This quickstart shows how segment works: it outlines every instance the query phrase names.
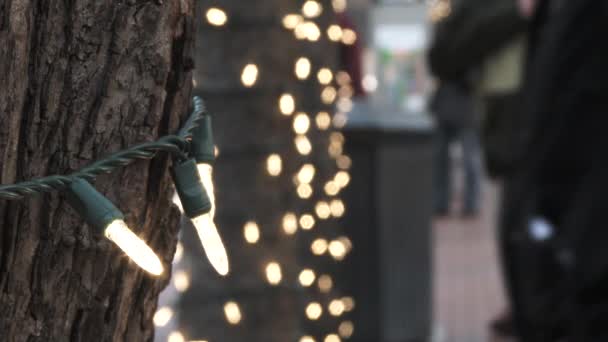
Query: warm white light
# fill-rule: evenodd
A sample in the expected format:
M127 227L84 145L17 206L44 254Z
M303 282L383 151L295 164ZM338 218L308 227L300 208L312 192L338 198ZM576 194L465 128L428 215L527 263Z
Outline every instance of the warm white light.
M309 287L310 286L314 283L316 276L313 270L309 269L305 269L300 272L300 273L298 278L301 285L305 287Z
M299 113L294 117L293 126L294 132L297 134L303 134L307 133L310 127L310 120L307 114L305 113Z
M357 35L356 32L351 29L345 28L342 33L342 43L346 44L347 45L351 45L355 43L357 39Z
M260 231L258 226L255 222L251 221L248 221L244 226L244 232L243 230L244 236L246 241L251 244L255 244L259 240L260 236Z
M315 220L313 216L309 214L305 214L301 216L299 221L300 225L303 230L309 230L313 228L315 224Z
M183 256L183 245L180 243L182 242L178 242L176 246L176 249L173 260L173 263L176 264L180 262Z
M345 71L339 71L336 75L336 79L337 83L341 86L345 86L350 84L351 83L351 79L349 74Z
M267 264L265 271L266 271L266 275L268 282L272 285L276 285L280 283L282 279L282 273L280 265L276 262L271 262Z
M327 35L330 40L336 42L341 41L342 37L342 28L338 25L333 24L328 27L327 31Z
M342 155L336 159L336 163L338 167L339 168L343 170L349 170L352 165L352 161L350 157L345 155Z
M291 213L286 213L283 217L282 222L282 226L283 230L286 234L290 235L294 234L297 230L298 226L297 216L295 214Z
M338 332L340 336L344 338L351 338L354 332L354 324L350 321L344 321L342 322L341 322L338 328Z
M336 199L335 199L331 201L330 206L331 215L335 217L341 217L344 215L345 211L345 206L342 200Z
M297 179L299 183L306 184L307 184L311 183L314 178L315 174L315 169L314 165L310 164L304 164L301 168L297 175Z
M363 77L362 81L362 85L363 89L367 92L374 92L377 90L378 84L378 80L376 76L372 74L368 74Z
M206 15L207 21L211 24L215 26L220 26L224 25L227 21L227 17L226 13L222 10L218 8L211 8L207 10Z
M314 255L322 255L326 252L328 248L328 241L322 238L317 238L312 242L311 246L311 250Z
M347 252L346 247L342 241L338 240L334 240L329 243L329 244L328 248L329 252L334 259L339 260L343 260Z
M290 94L284 94L280 97L279 102L279 107L282 114L287 116L292 115L295 110L295 102L294 97Z
M337 183L339 187L343 188L347 186L350 182L350 176L348 172L344 171L338 171L335 176L333 180Z
M106 227L104 234L107 238L113 242L122 250L140 267L146 271L154 275L159 275L163 273L163 265L158 257L148 245L127 227L126 223L122 220L115 220Z
M318 285L320 292L325 293L326 293L330 292L333 286L333 282L332 278L328 275L324 274L326 275L321 275L318 279Z
M332 5L334 9L337 13L340 13L345 11L347 6L347 0L332 0Z
M318 40L321 36L321 32L318 26L314 22L310 21L305 21L300 23L296 26L294 30L294 34L296 38L301 40L306 39L313 42Z
M167 340L169 342L185 342L185 338L184 337L181 333L177 331L174 331L170 333Z
M330 206L327 202L323 201L321 201L317 203L315 207L315 211L317 215L320 219L328 219L331 215L331 211Z
M323 342L341 342L341 340L339 336L335 334L330 334L326 336Z
M254 64L248 64L243 68L241 76L241 80L244 86L248 87L252 87L256 82L258 77L258 69L256 65Z
M165 306L158 309L155 314L153 318L153 321L156 327L163 327L170 321L173 316L173 310L170 308Z
M310 336L304 336L300 338L299 342L316 342L314 338Z
M311 64L309 59L305 57L301 57L296 61L295 65L295 69L294 71L295 73L297 78L301 80L307 79L309 77L311 69Z
M345 310L342 300L338 299L334 299L329 303L328 308L329 313L333 316L339 316L343 314Z
M318 17L322 12L322 6L319 2L312 0L308 0L303 4L302 9L302 13L305 17L312 18Z
M224 312L226 320L231 324L234 325L238 324L241 321L242 317L240 309L237 303L232 301L230 301L224 304Z
M298 135L294 140L297 151L302 155L307 155L311 153L312 149L312 145L309 139L304 135Z
M343 147L341 143L336 143L332 142L328 147L328 153L331 157L335 158L339 157L342 153L343 151Z
M300 184L299 186L298 184L297 190L298 196L303 199L307 199L311 197L313 193L313 188L309 185L311 184Z
M318 80L320 84L326 85L330 83L331 82L333 78L333 74L331 70L327 68L322 68L318 71L317 76Z
M336 89L332 86L328 86L323 89L323 90L321 94L321 99L324 104L331 104L335 101L337 94L337 93Z
M311 320L316 320L320 318L323 312L323 308L322 308L321 304L320 304L316 302L313 302L308 304L305 310L307 318Z
M214 222L211 217L210 213L204 214L193 219L192 222L196 230L208 260L215 269L220 275L227 275L229 271L229 264L227 254L223 243Z
M331 143L342 144L345 142L345 138L343 134L340 132L332 132L330 135L330 139Z
M342 300L346 312L350 312L350 311L354 310L355 306L355 302L353 298L351 297L343 297Z
M330 196L334 196L337 195L340 190L340 188L337 184L337 183L332 180L325 184L324 189L325 193Z
M281 157L277 154L271 154L267 159L267 170L270 176L277 176L281 174L282 168L282 161Z
M326 130L330 127L331 123L331 116L326 112L319 112L316 117L315 119L317 127L321 130Z
M295 29L297 25L303 21L303 17L301 15L295 14L289 14L284 16L282 22L283 22L283 26L288 29Z
M173 278L173 282L175 287L178 292L183 292L187 290L190 286L190 279L189 274L182 270L179 270L174 273Z

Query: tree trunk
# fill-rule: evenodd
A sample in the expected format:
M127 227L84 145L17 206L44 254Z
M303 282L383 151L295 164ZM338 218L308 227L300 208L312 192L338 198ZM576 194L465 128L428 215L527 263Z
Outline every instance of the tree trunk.
M191 46L192 4L189 0L143 1L80 0L62 1L0 0L0 184L8 184L53 174L66 174L112 152L137 143L152 141L163 135L175 132L188 114L192 61L190 55ZM153 336L152 318L159 293L167 283L178 230L178 212L170 206L171 181L168 177L168 157L161 154L151 161L141 161L99 178L94 185L125 213L127 224L151 246L161 258L166 270L164 275L156 279L138 268L123 253L102 237L93 234L60 194L33 196L19 202L0 201L0 341L151 341Z

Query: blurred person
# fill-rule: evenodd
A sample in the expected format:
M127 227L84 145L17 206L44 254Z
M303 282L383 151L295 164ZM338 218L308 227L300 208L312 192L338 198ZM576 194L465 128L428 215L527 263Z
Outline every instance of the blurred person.
M431 101L430 108L437 121L437 140L435 186L435 214L442 216L448 214L451 200L452 187L451 180L450 145L454 142L460 142L462 149L462 156L464 172L464 195L463 216L474 216L478 213L480 178L479 144L471 88L467 79L464 77L459 80L440 81Z
M482 148L486 171L491 178L500 182L503 188L508 187L521 152L522 131L529 126L528 119L521 107L521 87L526 46L526 36L532 1L518 2L511 0L462 0L451 2L449 15L436 24L434 41L429 53L429 62L434 72L444 78L455 78L474 69L479 72L475 84L476 105L481 114L481 128ZM515 325L513 321L509 304L502 314L491 322L490 327L494 334L504 336L513 336L515 332ZM508 219L500 218L498 224L498 237L504 271L508 269L508 246L506 236L510 228ZM507 302L511 302L509 274L505 273L505 278L507 297ZM507 213L501 209L503 218Z

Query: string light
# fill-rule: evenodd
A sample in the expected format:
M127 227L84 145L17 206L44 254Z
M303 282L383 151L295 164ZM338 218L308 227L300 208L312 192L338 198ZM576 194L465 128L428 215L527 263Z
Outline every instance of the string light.
M281 157L277 154L271 154L267 159L267 171L270 175L275 177L280 175L282 171L282 161Z
M265 270L266 270L266 276L269 283L269 284L273 285L277 285L281 282L282 278L282 273L280 265L276 262L272 262L268 263Z
M310 164L307 163L302 166L297 175L297 180L298 182L303 184L307 184L311 183L314 178L316 172L315 169L314 165Z
M351 99L347 97L341 97L343 98L339 98L336 105L339 111L346 113L351 112L353 107L353 103Z
M295 64L294 72L297 78L301 80L304 80L308 78L310 74L311 70L311 64L309 59L305 57L299 57Z
M333 103L336 99L337 93L336 89L332 86L326 86L322 91L321 95L321 99L323 103L328 105Z
M324 255L328 248L328 243L326 239L321 238L317 238L312 242L311 246L311 250L314 255Z
M350 321L344 321L342 322L341 322L338 328L338 332L340 336L344 338L351 338L354 332L354 324Z
M324 189L325 193L329 196L334 196L338 194L340 190L340 188L335 181L331 180L332 181L329 181L325 184Z
M340 13L344 12L346 9L347 5L347 1L345 0L332 0L332 5L334 9L335 12Z
M228 19L226 13L222 10L218 8L209 8L206 13L206 17L208 22L213 25L216 26L224 26Z
M190 286L190 278L188 274L184 271L183 270L179 270L174 273L173 278L174 285L177 291L180 292L185 292Z
M300 24L303 20L303 16L296 14L288 14L283 17L283 18L282 22L284 27L291 30L295 29L299 23Z
M303 269L300 273L298 278L300 283L303 287L309 287L314 283L316 276L313 270L309 269Z
M323 312L323 307L317 302L312 302L307 305L307 306L305 310L306 315L308 319L313 320L318 320L321 316Z
M323 111L318 113L315 119L317 126L320 130L326 130L330 127L331 123L331 118L329 114L329 113Z
M256 83L258 75L258 69L256 65L254 64L247 64L243 69L242 73L241 74L241 80L244 86L249 87L251 87Z
M322 68L318 71L317 76L319 83L323 85L327 85L331 82L333 78L333 74L330 69L326 68Z
M174 331L170 333L168 337L168 342L185 342L185 338L184 337L181 333L177 331Z
M305 1L302 7L302 14L306 17L311 18L315 18L321 15L323 9L321 4L319 2L312 0L309 0Z
M319 277L318 280L317 284L319 289L321 293L326 293L330 292L333 286L333 281L332 279L329 275L325 274Z
M346 254L346 247L341 240L333 240L329 243L328 248L329 252L332 257L337 260L343 260Z
M295 214L291 213L287 213L283 216L282 223L282 227L284 232L289 235L294 235L297 230L298 226L298 222L297 217Z
M343 297L342 300L346 312L351 312L355 307L355 303L354 298L346 296L348 297Z
M311 153L312 149L312 145L309 139L304 135L297 135L294 140L297 151L302 155L308 155Z
M324 201L321 201L316 204L315 208L315 212L317 216L321 219L328 219L331 215L331 211L330 207L328 203Z
M345 155L342 155L336 159L336 163L339 169L346 170L350 169L351 165L352 167L352 162L351 158Z
M163 267L158 257L143 240L142 240L130 230L124 221L120 220L115 220L107 226L104 233L107 238L113 242L129 256L135 263L148 272L154 275L159 275L163 273Z
M294 34L297 39L302 40L306 39L312 42L316 41L321 37L321 32L318 26L314 22L310 21L304 21L297 24L294 30Z
M351 79L349 74L345 71L339 71L336 75L336 80L338 84L338 85L343 86L349 85L351 83Z
M338 199L335 199L331 201L330 206L331 215L337 218L343 216L345 212L345 206L342 200Z
M299 186L298 184L297 190L298 196L303 199L308 199L312 196L313 192L313 188L308 184L300 184Z
M325 337L324 342L341 342L341 340L339 336L335 334L330 334Z
M170 308L165 306L158 309L155 314L153 318L153 321L156 327L163 327L167 325L172 318L173 316L173 310Z
M341 299L334 299L329 303L328 308L328 312L333 316L339 316L343 314L344 312L344 305Z
M337 42L341 41L342 37L342 28L338 25L333 24L329 26L327 30L327 34L328 38L332 41Z
M357 38L357 36L356 32L351 29L347 28L344 28L342 32L342 43L348 45L352 45L356 42Z
M224 311L225 317L228 323L232 325L236 325L239 324L242 319L242 315L239 307L237 303L233 301L230 301L225 303L224 307Z
M348 172L342 170L337 172L334 178L334 180L338 185L341 188L343 188L347 186L350 182L350 176Z
M260 231L258 226L255 222L251 221L248 221L244 226L244 235L245 239L248 243L253 244L257 243L260 237Z
M305 113L299 113L294 117L293 126L294 132L297 134L306 134L308 131L310 127L310 120L307 114Z
M279 107L282 114L288 116L292 115L295 110L295 101L292 95L290 94L284 94L280 97L279 102Z
M301 216L299 221L300 225L303 230L309 230L313 228L315 224L315 220L313 216L309 214L305 214Z

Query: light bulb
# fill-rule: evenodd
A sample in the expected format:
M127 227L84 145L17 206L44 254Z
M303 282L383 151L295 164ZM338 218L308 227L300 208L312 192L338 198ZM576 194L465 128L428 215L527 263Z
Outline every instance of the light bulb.
M335 199L331 201L330 206L331 215L335 217L342 217L344 214L346 209L343 201L339 199Z
M167 342L185 342L185 339L183 335L178 331L174 331L169 334Z
M328 219L331 215L331 211L330 206L327 202L323 201L321 201L317 203L315 207L315 211L317 215L320 219Z
M329 252L334 259L339 260L343 260L347 252L347 251L346 247L342 241L338 240L334 240L329 243L329 244L328 248Z
M114 243L121 249L140 267L146 271L154 275L159 275L163 273L163 267L161 261L148 245L127 227L126 223L122 220L113 220L104 231L105 236Z
M306 113L299 113L294 117L293 126L294 132L297 134L303 134L307 133L310 127L310 120L307 115Z
M338 328L338 331L341 337L345 338L349 338L353 335L354 329L354 324L350 321L344 321L342 322L341 322Z
M258 69L256 65L254 64L247 64L243 69L241 76L241 80L244 86L249 87L251 87L256 83L258 75Z
M173 276L173 282L175 287L178 292L185 292L190 286L190 277L187 272L183 271L184 270L180 270L175 272Z
M320 304L316 302L313 302L308 304L305 310L306 316L311 320L316 320L320 318L323 312L323 308L322 308L321 304Z
M332 0L332 5L334 9L335 12L340 13L345 11L347 6L347 0Z
M297 178L298 182L303 184L307 184L311 183L314 178L315 174L315 169L314 165L310 164L304 164L301 168L297 175Z
M324 293L328 293L332 289L333 285L333 281L331 277L330 276L325 274L326 275L321 275L318 279L318 285L320 292Z
M327 31L327 35L330 40L336 42L341 41L342 37L342 29L340 26L333 24L328 27Z
M158 309L153 318L153 321L156 327L163 327L170 321L173 316L173 310L170 308L165 306Z
M266 273L267 281L272 285L277 285L281 282L282 278L282 273L280 265L276 262L271 262L267 264L266 269Z
M343 188L347 186L350 182L350 176L348 172L344 171L338 171L335 176L333 180L337 183L339 187Z
M323 90L321 94L321 99L324 104L331 104L335 101L337 94L337 90L332 86L326 86Z
M311 286L314 282L316 277L314 271L310 269L305 269L300 272L299 277L299 281L302 286L307 287Z
M311 64L309 59L305 57L301 57L296 61L295 65L295 69L294 71L295 73L297 78L301 80L307 79L310 74L311 68Z
M302 199L308 199L312 196L313 192L313 191L312 187L308 184L299 184L297 188L297 192L298 196Z
M323 85L327 85L331 82L333 78L333 74L330 69L326 68L322 68L318 71L317 76L319 83Z
M267 159L267 170L269 174L270 175L274 177L279 176L282 170L282 161L281 157L277 154L271 154Z
M279 102L279 108L282 114L287 116L292 115L295 109L295 102L294 97L290 94L284 94L280 97Z
M340 190L340 189L336 182L332 180L330 181L329 181L325 184L324 189L327 195L332 196L333 196L337 195Z
M302 16L297 14L288 14L283 17L282 23L283 21L283 26L288 29L295 29L298 24L303 20Z
M318 238L313 241L311 245L311 250L314 255L322 255L326 252L328 247L328 243L326 239Z
M328 112L319 112L316 117L315 119L317 126L320 130L326 130L330 127L331 123L331 118Z
M219 274L223 276L228 274L229 270L229 264L227 254L224 246L215 224L211 218L210 214L204 214L191 220L194 225L207 257L211 264Z
M336 75L336 80L339 85L342 86L350 85L351 81L351 78L347 71L338 71Z
M255 222L251 221L250 221L245 224L244 229L244 236L247 242L251 244L254 244L259 240L260 236L260 231L258 226Z
M342 155L336 159L336 163L338 167L339 168L343 170L349 170L352 165L352 161L350 157L345 155Z
M222 10L218 8L210 8L206 13L206 17L208 22L213 25L216 26L222 26L226 23L227 19L227 17L226 13Z
M345 310L344 305L344 303L339 299L334 299L329 303L328 308L329 313L333 316L339 316L343 314Z
M318 17L322 12L322 6L319 2L312 0L308 0L303 4L302 9L302 13L305 17L312 18Z
M305 214L301 216L299 223L303 230L309 230L313 228L315 224L315 221L313 216L309 214Z
M351 297L344 297L341 299L344 305L344 308L346 312L350 312L350 311L354 310L355 306L355 302L353 298Z
M238 324L241 320L242 319L242 315L239 307L237 303L232 301L230 301L224 304L224 312L226 319L230 324L234 325Z
M297 230L298 226L297 218L295 214L291 213L287 213L283 216L282 223L282 227L285 233L289 235L293 235Z
M335 334L328 334L325 338L323 342L341 342L341 340L339 336Z
M313 337L309 336L302 336L299 341L300 342L316 342L316 341Z
M346 44L347 45L351 45L355 43L357 39L357 34L351 29L346 28L346 29L343 30L342 35L342 43Z
M312 145L310 141L307 137L306 135L297 135L294 140L297 151L302 155L308 155L311 153L312 149Z

